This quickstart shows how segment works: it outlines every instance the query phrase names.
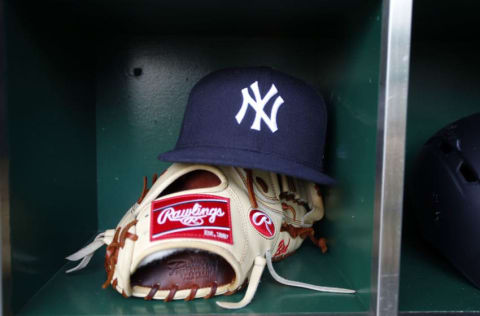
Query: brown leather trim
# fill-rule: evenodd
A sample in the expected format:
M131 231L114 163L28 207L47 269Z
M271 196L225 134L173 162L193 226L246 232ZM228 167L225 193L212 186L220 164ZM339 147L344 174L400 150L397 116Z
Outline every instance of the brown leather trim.
M314 232L313 228L309 227L296 227L290 224L283 223L281 227L280 231L287 231L292 238L301 237L301 238L305 238L309 235L313 235L315 233Z
M170 288L170 290L168 295L164 300L165 302L169 302L173 300L178 289L178 287L174 285Z
M103 283L102 288L104 289L108 287L113 277L114 271L118 256L118 251L119 243L118 241L120 233L121 228L119 227L115 230L115 234L111 243L107 246L104 266L107 273L107 280Z
M324 237L317 239L313 236L315 235L309 235L310 239L316 246L320 248L322 253L326 253L328 251L327 242L326 238L322 238Z
M203 298L208 299L214 296L216 293L218 285L217 282L212 282L210 293L206 296Z
M152 287L147 295L144 299L147 300L152 300L155 295L157 292L160 286L158 283L153 286Z
M244 289L247 286L248 282L248 278L246 278L242 284L242 285L238 287L232 291L229 291L223 294L227 296L232 295L236 293L240 290Z
M198 285L194 284L191 289L190 292L189 296L185 298L185 301L189 301L194 299L196 295L197 291L199 287Z
M144 176L143 181L143 187L142 192L138 200L137 201L138 205L139 204L141 203L148 192L149 189L147 187L147 178L148 177Z
M252 208L258 208L258 206L255 195L253 187L253 179L252 170L248 169L245 169L247 177L247 186L249 198Z
M294 192L298 191L296 189L296 188L293 178L289 176L286 176L287 182L289 189L289 191Z
M126 237L126 238L131 240L133 241L137 241L138 239L138 235L130 233L131 232L127 232Z
M268 193L268 186L265 181L261 178L260 177L256 177L256 180L259 185L265 193Z
M107 280L102 284L102 288L105 289L109 286L110 283L113 276L114 271L112 268L112 270L108 272L107 276Z
M328 249L327 245L327 241L326 238L321 237L323 238L316 239L315 236L315 232L313 228L309 227L294 227L293 225L289 224L283 223L281 227L280 231L284 231L288 232L291 237L294 238L299 237L303 239L304 239L308 236L309 238L313 243L314 244L321 249L322 253L326 253Z
M154 183L155 185L156 180L157 182L158 177L157 173L154 173L152 177L152 187Z
M296 213L295 209L291 206L283 202L281 204L282 208L284 211L288 210L292 213L294 221L295 219L296 221Z
M115 234L111 243L107 246L104 266L107 273L107 280L103 283L102 288L107 288L111 282L114 274L116 264L118 259L119 249L124 247L126 238L128 238L134 241L138 239L138 236L134 234L128 233L129 228L133 226L137 223L137 220L133 220L123 228L119 227L116 229ZM115 282L114 289L117 285Z
M136 225L138 221L135 219L126 225L122 230L120 236L120 248L122 248L124 247L127 236L128 231L132 226ZM133 240L137 240L139 238L135 235L133 236L135 236Z
M145 175L143 178L143 187L142 192L137 202L139 204L142 202L149 190L148 185L148 179ZM157 173L154 173L152 177L152 186L157 181L158 177ZM162 176L166 171L165 169L161 174L160 176Z
M310 209L307 203L295 198L295 195L287 192L281 192L279 195L279 199L281 199L292 202L296 203L298 205L305 207L305 208L308 212Z

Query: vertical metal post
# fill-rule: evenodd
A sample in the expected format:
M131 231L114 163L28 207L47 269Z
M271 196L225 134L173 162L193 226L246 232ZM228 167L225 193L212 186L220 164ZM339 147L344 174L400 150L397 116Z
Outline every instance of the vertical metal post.
M412 7L412 0L384 0L383 5L382 48L381 57L379 102L378 107L376 188L375 193L375 226L373 249L372 286L373 290L372 297L371 314L382 316L397 316L400 267L401 234L402 224L404 171L408 80L409 72Z
M9 289L11 277L10 252L10 231L9 227L10 223L9 209L10 205L9 200L8 177L8 160L4 157L0 157L0 242L0 270L2 274L2 282L0 282L0 315L9 315L10 311L9 300L10 296Z
M9 313L8 298L5 300L7 294L9 294L6 288L10 278L9 274L10 270L9 224L9 201L8 178L8 155L6 117L6 96L5 92L6 70L5 35L5 16L4 12L5 2L0 0L0 270L2 274L2 282L0 282L0 316Z

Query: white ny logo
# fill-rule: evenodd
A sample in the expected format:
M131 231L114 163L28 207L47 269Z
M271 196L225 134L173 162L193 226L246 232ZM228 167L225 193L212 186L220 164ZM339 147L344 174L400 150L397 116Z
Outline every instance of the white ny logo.
M241 123L245 115L249 105L255 110L256 114L251 129L261 131L261 119L265 122L272 132L273 133L278 130L276 119L279 108L284 102L281 96L278 96L275 100L272 108L270 117L264 112L264 108L271 98L275 96L278 91L274 84L273 84L268 92L263 99L261 96L258 85L258 80L250 85L250 87L254 94L255 100L253 100L249 93L248 88L249 87L242 89L243 102L241 107L235 117L239 125Z

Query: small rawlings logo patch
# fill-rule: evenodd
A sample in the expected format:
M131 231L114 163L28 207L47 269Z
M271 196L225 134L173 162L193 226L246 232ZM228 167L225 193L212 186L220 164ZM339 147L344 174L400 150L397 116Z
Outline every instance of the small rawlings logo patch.
M230 199L218 196L201 194L190 194L164 199L156 200L151 203L151 211L150 241L175 238L196 238L213 240L233 244L231 219L230 210Z
M275 227L272 219L264 212L256 209L252 209L254 210L251 210L249 215L250 221L251 223L258 232L262 235L267 238L270 238L274 236L275 232Z

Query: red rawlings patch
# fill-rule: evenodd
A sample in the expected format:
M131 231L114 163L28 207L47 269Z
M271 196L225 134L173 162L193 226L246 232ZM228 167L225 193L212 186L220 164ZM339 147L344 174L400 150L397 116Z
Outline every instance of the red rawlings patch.
M193 238L213 240L233 244L231 220L230 207L230 199L218 196L202 194L190 194L153 201L151 205L150 241L175 238Z
M272 219L264 212L256 209L252 209L254 210L251 210L249 215L250 221L251 223L258 232L262 235L267 238L270 238L274 236L275 232L275 227Z

